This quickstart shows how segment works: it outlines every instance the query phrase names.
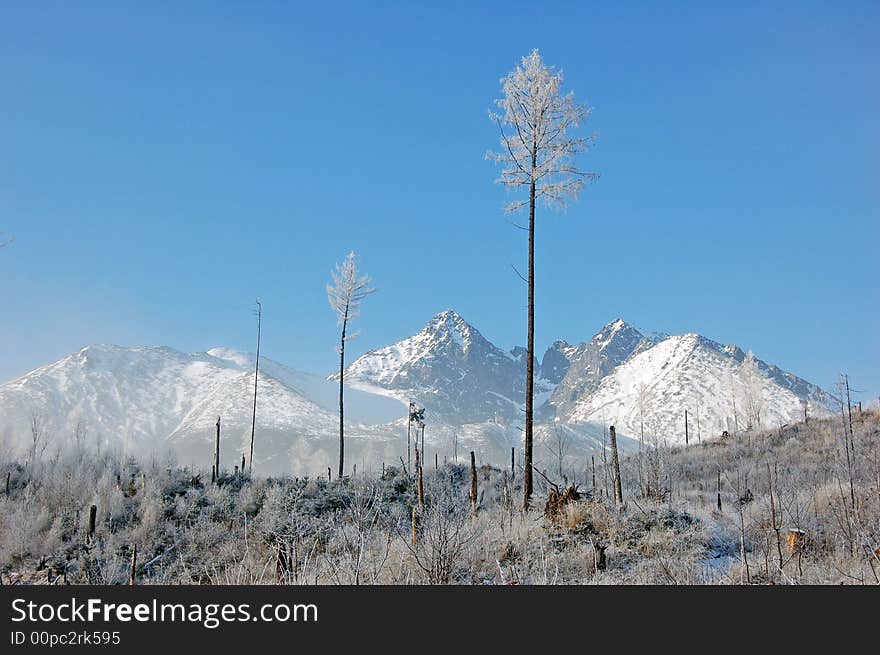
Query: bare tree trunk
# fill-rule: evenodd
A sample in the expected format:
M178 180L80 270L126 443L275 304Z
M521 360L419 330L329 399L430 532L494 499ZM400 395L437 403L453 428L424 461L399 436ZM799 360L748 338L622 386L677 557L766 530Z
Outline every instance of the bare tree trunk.
M90 506L89 515L87 537L88 544L92 542L94 537L96 521L96 516L97 508L94 504Z
M214 470L216 478L216 481L219 485L220 471L220 446L221 424L221 419L219 415L215 427L216 428L215 435L214 464Z
M688 411L689 410L685 409L684 414L684 418L685 436L686 446L689 445L689 441L688 418Z
M775 503L773 493L773 478L769 462L767 463L768 477L768 489L770 504L771 518L772 528L775 533L779 567L780 571L782 571L784 561L783 560L780 531L780 525L777 523Z
M511 479L512 481L515 477L515 447L511 447Z
M610 440L612 464L612 470L614 490L614 500L617 505L622 504L622 488L617 443L615 426L610 426Z
M337 478L342 479L344 470L344 389L343 385L344 377L344 353L348 314L348 305L346 305L342 323L342 328L340 346L340 370L339 403L339 458L338 473Z
M408 411L407 432L407 466L409 467L411 464L411 433L412 417L414 408L414 404L411 399L409 403Z
M257 301L258 311L258 335L256 353L254 388L253 415L252 418L252 429L250 443L249 459L250 465L250 472L252 475L253 463L253 457L255 428L257 404L258 377L261 340L261 314L262 306L259 300ZM244 474L244 454L242 457L242 474Z
M134 585L136 580L137 553L137 544L133 544L130 565L129 586Z
M591 453L592 476L592 489L595 497L596 485L595 459L595 457Z
M417 468L418 472L418 484L417 488L418 496L418 506L421 511L424 507L424 496L423 473L423 466L420 462Z
M741 500L738 505L740 524L740 543L741 557L743 565L743 569L745 577L745 581L750 584L751 580L746 548L745 539L744 510Z
M524 473L523 510L528 509L533 490L532 468L533 464L533 389L534 337L534 252L536 188L534 172L537 164L537 146L533 140L532 150L531 169L533 173L530 185L529 215L528 270L528 317L527 340L526 385L524 450L525 468Z
M608 472L607 449L605 427L603 424L603 452L602 450L603 458L603 493L605 498L609 497L608 482Z
M478 491L477 471L475 461L475 455L474 451L470 451L471 467L471 479L470 494L471 512L472 516L476 516L477 511Z
M418 506L414 505L412 510L411 519L411 545L414 546L416 545L418 540L419 524L419 519Z

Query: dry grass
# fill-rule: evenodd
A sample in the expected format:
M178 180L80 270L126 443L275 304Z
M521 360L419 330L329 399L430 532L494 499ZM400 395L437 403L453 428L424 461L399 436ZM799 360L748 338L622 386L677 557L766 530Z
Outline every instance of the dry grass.
M545 512L518 512L519 483L491 467L480 468L481 511L470 517L467 469L451 466L425 473L425 504L415 546L411 542L410 516L417 493L413 481L391 467L382 478L357 477L332 483L314 479L251 480L229 475L218 488L169 461L145 463L127 460L117 453L73 452L28 464L5 462L0 472L11 471L10 496L0 498L0 574L3 584L126 583L132 544L139 548L139 583L228 584L737 584L743 582L785 584L877 584L880 567L880 416L867 413L857 417L850 464L845 461L841 421L830 419L683 449L664 449L653 454L663 493L641 493L646 457L629 456L622 463L625 503L617 508L597 489L568 487L536 499ZM98 506L96 539L88 544L85 535L88 507ZM803 546L789 551L785 539L791 529L803 530ZM722 482L722 512L715 507L719 470Z

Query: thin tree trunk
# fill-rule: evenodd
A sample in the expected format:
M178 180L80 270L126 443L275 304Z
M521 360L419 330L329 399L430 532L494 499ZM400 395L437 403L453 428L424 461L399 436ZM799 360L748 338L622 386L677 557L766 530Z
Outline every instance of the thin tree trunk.
M783 556L781 544L780 527L777 523L775 504L773 493L773 478L769 462L767 463L768 477L768 489L770 505L772 529L775 531L779 568L781 573L783 566Z
M340 346L340 370L339 403L339 456L338 473L337 478L342 479L344 470L344 388L343 384L344 378L344 355L348 313L348 305L346 305L343 318Z
M261 303L257 300L258 310L258 334L256 354L254 390L253 412L252 421L252 430L250 442L249 461L250 468L249 471L252 475L253 469L253 455L256 417L258 380L261 339ZM244 462L242 462L242 474L244 474Z
M531 169L533 174L530 184L529 213L528 272L528 318L527 341L526 385L525 420L524 451L525 451L524 492L523 509L528 509L533 490L532 468L533 464L533 382L534 342L534 252L536 188L534 176L537 157L537 147L533 140Z
M137 544L133 544L130 565L129 586L135 585L136 577L137 555Z
M410 400L408 410L407 435L407 466L409 467L411 464L411 433L412 417L414 406L413 402Z
M477 471L475 461L475 455L474 451L470 451L471 469L471 484L470 491L471 515L475 517L477 512L478 492Z
M220 446L221 424L221 419L219 415L216 423L214 461L214 472L216 477L216 481L219 485L220 473Z
M614 489L614 496L615 502L618 506L623 503L622 494L622 489L618 451L615 426L610 426L610 440L612 463L612 470Z

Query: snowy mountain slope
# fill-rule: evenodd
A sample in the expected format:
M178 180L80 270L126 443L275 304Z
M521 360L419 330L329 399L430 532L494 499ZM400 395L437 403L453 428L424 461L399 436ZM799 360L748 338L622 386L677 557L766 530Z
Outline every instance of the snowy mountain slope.
M116 346L91 346L0 387L0 435L5 446L19 451L30 438L30 424L34 416L53 446L71 442L79 424L91 442L120 446L128 452L156 452L171 448L184 463L204 464L211 458L216 418L221 418L221 464L230 470L249 446L253 396L253 361L250 356L223 349L190 355L167 348L127 348ZM315 464L320 471L335 453L338 436L338 418L331 400L339 388L316 376L300 373L264 358L261 362L254 463L265 472L286 472ZM362 450L381 448L388 435L382 428L357 422L365 418L371 423L387 422L406 413L399 402L349 390L351 453L353 458Z
M827 412L828 397L818 387L756 359L759 375L749 376L742 351L729 346L724 346L696 334L685 334L668 338L635 354L603 378L596 389L572 402L559 417L569 423L592 422L615 424L621 434L637 439L643 434L673 443L685 443L684 410L688 410L690 439L718 437L723 430L745 429L750 425L754 427L776 427L797 419L803 415L803 400L808 401L814 414Z
M551 380L558 378L558 382L542 412L548 419L557 413L564 414L568 412L573 402L596 389L602 379L617 367L634 355L654 345L654 341L646 337L638 330L620 318L605 325L588 343L581 343L577 346L571 346L563 342L557 342L544 357L545 363L550 357L553 368L546 372L542 365L542 376L552 375ZM559 356L564 357L567 366L560 361Z
M539 463L557 459L560 442L572 462L602 447L603 427L615 423L625 449L643 434L676 443L684 442L684 409L688 409L692 439L716 436L723 430L744 429L751 423L769 428L801 417L805 399L813 415L824 412L829 400L821 389L777 367L755 359L752 367L745 353L736 346L724 346L694 334L665 337L647 336L620 318L607 325L587 342L573 345L558 340L547 350L536 372L536 457ZM170 448L183 463L209 468L216 418L222 416L221 464L230 470L249 447L254 363L251 355L220 348L188 355L169 348L91 346L0 387L0 449L23 451L30 439L31 420L34 414L53 447L72 442L80 424L90 441L121 446L126 452L156 453ZM435 316L418 334L387 347L374 350L353 362L346 371L346 449L348 465L377 468L406 455L406 404L411 398L426 408L426 456L440 460L474 450L482 461L509 465L511 448L522 453L525 358L521 347L507 352L495 346L456 313L448 310ZM336 459L338 446L337 381L297 371L267 358L262 358L254 462L262 473L324 474Z

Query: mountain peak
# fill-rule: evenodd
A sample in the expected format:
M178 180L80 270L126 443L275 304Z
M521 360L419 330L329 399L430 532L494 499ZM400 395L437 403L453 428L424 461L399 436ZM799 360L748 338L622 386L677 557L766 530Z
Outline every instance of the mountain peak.
M433 337L442 342L453 342L466 351L476 339L483 339L478 331L472 326L459 314L450 308L439 313L432 318L422 332Z

